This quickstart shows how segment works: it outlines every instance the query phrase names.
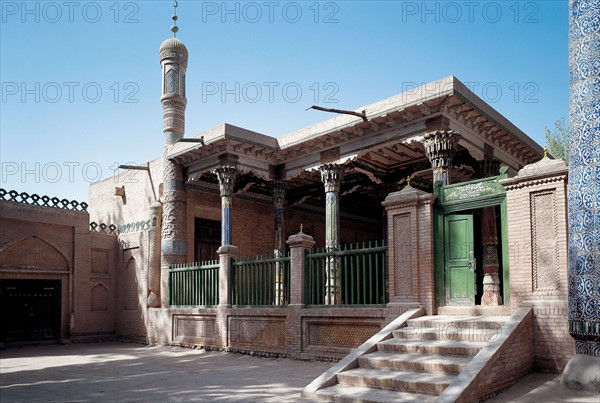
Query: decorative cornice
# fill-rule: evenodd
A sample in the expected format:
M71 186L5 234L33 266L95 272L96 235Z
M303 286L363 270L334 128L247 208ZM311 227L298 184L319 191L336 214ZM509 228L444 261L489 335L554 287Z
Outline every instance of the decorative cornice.
M500 184L508 191L510 191L528 187L547 184L555 182L566 181L568 180L568 174L567 173L561 175L551 174L546 175L542 176L520 178L516 177L500 180Z

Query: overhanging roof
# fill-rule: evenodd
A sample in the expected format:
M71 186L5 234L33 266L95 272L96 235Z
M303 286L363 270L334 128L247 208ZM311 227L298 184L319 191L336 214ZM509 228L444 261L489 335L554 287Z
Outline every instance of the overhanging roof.
M461 134L460 145L476 159L483 159L483 150L486 144L494 149L494 157L514 170L540 159L543 154L542 148L507 119L471 91L453 75L372 104L357 108L356 112L365 111L368 118L367 123L355 116L341 115L277 138L226 124L198 134L194 138L204 137L204 144L177 143L169 152L169 156L185 166L191 179L223 163L222 154L234 156L241 170L251 171L256 175L265 179L288 179L300 175L324 162L339 162L360 160L367 166L373 165L392 170L400 164L424 158L424 153L419 141L426 132L425 121L441 116L449 120L449 128Z

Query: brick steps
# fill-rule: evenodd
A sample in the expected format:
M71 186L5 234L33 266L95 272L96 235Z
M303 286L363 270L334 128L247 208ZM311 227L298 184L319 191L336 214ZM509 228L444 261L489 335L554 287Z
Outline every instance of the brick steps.
M429 340L455 342L488 342L497 339L500 335L500 329L507 317L497 316L469 317L467 316L439 316L429 316L413 319L408 322L407 327L397 330L393 332L394 337L403 340Z
M425 373L418 371L398 371L375 368L366 368L360 367L337 374L340 385L361 386L415 393L422 393L432 395L437 395L441 393L455 377L454 375L441 374L435 373Z
M501 326L510 317L504 316L460 316L440 315L420 317L406 321L406 326L392 331L393 338L378 342L376 351L364 354L357 358L357 367L340 372L336 376L337 384L317 391L317 395L320 399L352 402L373 401L433 401L437 395L441 394L487 343L499 339Z
M461 372L471 359L471 357L432 355L428 355L420 353L403 353L375 352L363 356L359 358L359 363L360 367L397 370L425 371L434 373L457 374Z
M438 354L445 355L475 356L486 343L482 342L466 342L438 341L432 344L431 341L409 340L404 340L393 338L382 342L377 345L379 351L406 353Z
M437 396L403 392L381 389L376 389L365 387L337 384L319 392L319 397L323 400L347 403L364 402L372 403L379 402L434 402Z
M410 326L420 325L422 327L431 327L440 326L460 328L493 329L498 329L504 324L507 319L507 316L465 316L443 315L436 315L434 316L425 316L409 320L408 322Z

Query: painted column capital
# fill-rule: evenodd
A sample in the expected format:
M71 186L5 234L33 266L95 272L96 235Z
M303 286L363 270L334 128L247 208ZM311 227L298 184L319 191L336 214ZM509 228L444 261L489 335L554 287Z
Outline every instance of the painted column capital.
M321 179L324 184L326 193L333 192L338 193L340 189L340 185L343 177L343 169L340 165L336 164L328 163L329 164L324 164L319 167L321 174Z
M424 137L423 144L425 148L425 152L431 163L433 168L449 168L451 165L453 160L460 135L452 130L441 130L426 134Z
M230 166L223 166L216 168L214 172L217 176L219 182L220 196L223 197L232 197L237 171L236 167Z
M440 182L444 185L450 184L450 178L448 172L455 154L460 135L452 130L438 130L425 135L422 143L425 149L425 152L431 163L433 170L434 182Z

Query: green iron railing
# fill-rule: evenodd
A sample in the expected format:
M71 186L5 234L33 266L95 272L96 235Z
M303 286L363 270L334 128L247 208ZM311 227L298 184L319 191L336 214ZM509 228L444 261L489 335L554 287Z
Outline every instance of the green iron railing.
M370 242L366 244L346 245L337 251L318 250L307 253L305 257L305 304L310 305L364 305L383 304L387 303L386 290L386 253L388 248L382 241L381 245L376 241L374 245Z
M211 306L218 305L219 291L219 260L170 266L169 271L169 306Z
M232 305L261 306L283 306L287 305L289 301L290 283L290 255L283 257L268 257L262 256L241 260L234 260L232 264L231 277L231 301Z

